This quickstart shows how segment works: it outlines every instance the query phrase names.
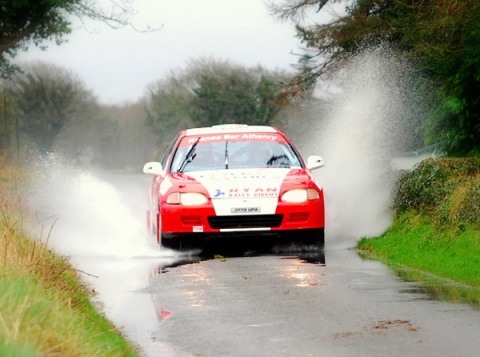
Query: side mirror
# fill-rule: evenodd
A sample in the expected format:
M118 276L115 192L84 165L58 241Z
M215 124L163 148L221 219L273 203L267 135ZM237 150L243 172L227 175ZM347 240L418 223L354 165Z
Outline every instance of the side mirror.
M162 167L161 163L157 162L149 162L144 165L143 172L147 174L150 174L162 176L164 175L163 167Z
M325 163L324 164L324 159L320 156L315 155L313 156L309 156L307 159L307 168L310 170L312 170L323 167Z

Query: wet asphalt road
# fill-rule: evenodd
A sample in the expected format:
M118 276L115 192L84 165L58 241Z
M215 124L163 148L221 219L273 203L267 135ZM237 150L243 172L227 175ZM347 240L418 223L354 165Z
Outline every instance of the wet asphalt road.
M295 256L259 256L216 259L170 267L161 264L150 275L149 285L135 292L150 297L151 313L157 321L142 332L139 321L130 337L148 334L144 352L150 356L411 356L478 356L480 348L480 312L466 305L433 301L426 295L418 292L418 284L404 282L379 263L363 261L351 250L326 250L325 265L307 262ZM130 306L134 311L138 306Z

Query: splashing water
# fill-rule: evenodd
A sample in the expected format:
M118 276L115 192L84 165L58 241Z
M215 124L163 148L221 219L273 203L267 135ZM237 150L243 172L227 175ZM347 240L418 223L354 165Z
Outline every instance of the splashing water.
M73 265L80 270L83 281L95 290L96 294L93 300L101 302L100 308L116 326L122 326L123 333L147 350L160 347L152 345L148 331L154 330L158 323L150 294L139 294L138 291L149 286L151 277L161 264L172 263L178 260L179 254L173 251L159 248L147 234L145 227L145 205L150 179L142 175L120 175L108 176L108 181L87 171L67 165L56 155L50 155L44 159L36 160L33 170L36 180L29 195L29 205L36 213L33 227L34 235L48 242L48 246L58 253L70 257Z
M71 256L92 256L99 255L124 258L131 257L154 256L158 257L161 253L158 248L150 244L147 238L144 223L144 210L133 213L129 208L128 203L122 202L120 192L111 184L87 171L66 165L57 155L50 155L42 160L37 160L34 170L42 172L34 183L29 198L29 205L37 211L34 227L37 233L43 239L48 241L49 246L61 254ZM145 198L146 193L140 197Z
M318 136L309 142L325 158L326 166L322 169L315 172L320 183L325 187L326 203L326 248L353 247L359 238L379 235L385 231L392 219L390 208L394 177L391 167L392 155L401 148L406 134L405 117L411 114L412 108L407 105L405 86L402 82L408 68L395 56L383 48L378 48L354 57L341 72L336 74L336 80L339 90L332 100L325 120L317 121L318 127L313 130Z

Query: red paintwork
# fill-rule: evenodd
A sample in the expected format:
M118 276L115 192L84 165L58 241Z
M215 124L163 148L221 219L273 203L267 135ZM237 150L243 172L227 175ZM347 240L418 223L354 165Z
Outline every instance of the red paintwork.
M207 190L200 182L188 175L188 172L170 174L167 169L164 177L154 175L149 197L150 206L147 215L147 224L155 223L156 227L160 224L161 230L155 227L157 232L161 231L166 236L177 233L192 233L193 226L203 226L203 233L219 233L220 229L213 229L209 226L207 216L215 216L215 211ZM280 227L271 228L272 231L325 228L325 213L323 189L317 186L309 170L303 169L292 169L282 183L278 197L278 203L275 214L284 214L284 218ZM208 198L208 203L201 206L186 206L167 204L166 199L170 193L175 191L184 192L203 192ZM320 199L299 203L286 203L281 201L281 196L285 191L294 188L315 188L319 194ZM192 140L185 138L185 131L180 133L174 148L180 145L192 144ZM160 194L160 185L166 178L173 184L164 195ZM279 130L277 141L286 142L293 146ZM166 167L168 168L175 150L173 149L167 161ZM304 159L300 157L305 167L306 165Z

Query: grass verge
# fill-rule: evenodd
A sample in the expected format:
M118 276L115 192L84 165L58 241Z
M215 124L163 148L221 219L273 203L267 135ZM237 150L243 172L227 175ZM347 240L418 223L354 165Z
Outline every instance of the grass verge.
M480 157L466 159L449 159L425 160L412 171L405 174L399 178L394 199L395 220L392 226L380 237L360 240L357 245L361 255L366 258L379 260L395 269L397 273L408 280L422 281L431 294L443 300L468 302L480 307Z
M73 268L65 257L58 256L39 241L30 239L26 234L22 224L25 216L21 198L17 195L18 188L22 186L22 172L8 168L2 168L0 176L0 355L20 357L41 356L113 356L138 356L135 347L124 339L117 329L101 314L97 311L90 301L92 293L82 282L78 272Z
M404 214L396 220L392 227L381 236L374 239L361 239L358 243L358 247L365 256L378 258L391 266L406 267L427 272L440 277L480 288L480 231L471 225L467 225L441 230L431 224L427 217L417 213L412 212Z

